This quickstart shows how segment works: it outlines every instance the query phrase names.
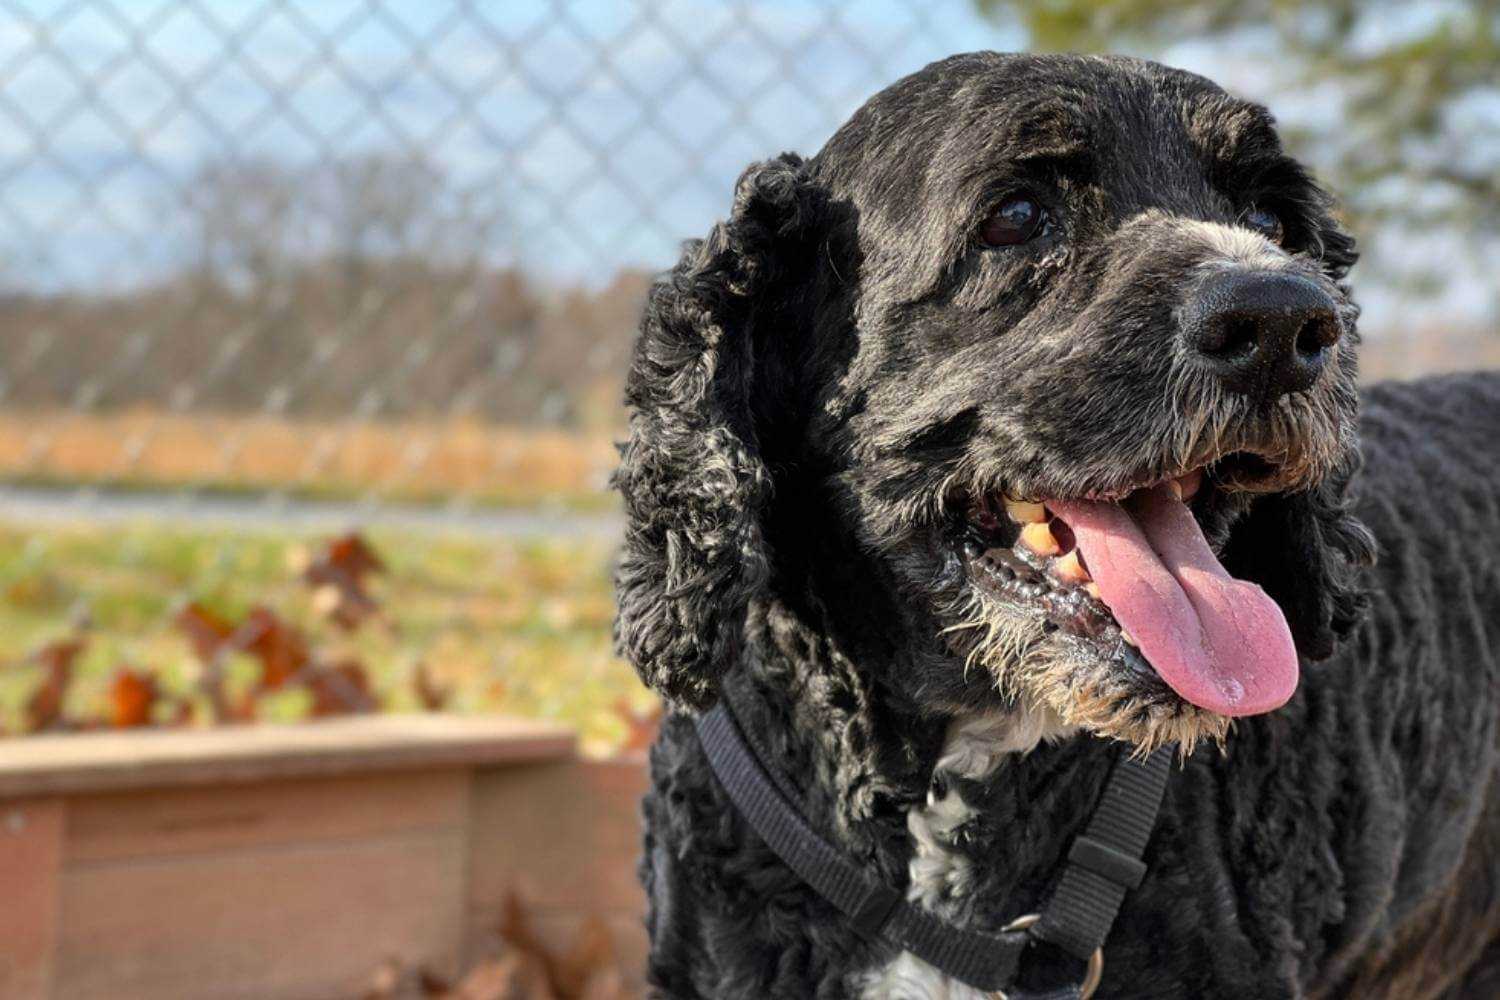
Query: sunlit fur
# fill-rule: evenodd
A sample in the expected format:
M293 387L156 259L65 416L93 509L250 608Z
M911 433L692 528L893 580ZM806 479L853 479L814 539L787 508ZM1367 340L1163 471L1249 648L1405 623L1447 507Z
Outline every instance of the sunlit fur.
M1196 76L1135 59L974 53L939 62L875 95L810 160L788 152L748 167L726 213L652 288L626 386L630 423L617 475L627 523L618 569L618 649L669 703L643 809L653 990L670 998L964 995L889 941L859 934L750 831L708 769L691 717L728 694L782 787L811 825L870 873L949 919L991 931L1042 905L1117 756L1176 741L1181 751L1146 859L1150 871L1112 930L1100 996L1251 1000L1461 996L1462 977L1500 969L1500 616L1493 614L1500 552L1500 379L1475 376L1357 392L1357 312L1345 280L1357 254L1327 195L1282 148L1269 113ZM1116 497L1236 451L1260 456L1252 475L1215 470L1193 510L1228 572L1261 586L1283 611L1303 664L1299 692L1280 710L1233 723L1185 703L1152 670L1125 665L1110 632L1086 641L974 586L962 541L974 497ZM1308 389L1282 398L1228 392L1192 358L1183 318L1201 283L1232 271L1291 273L1334 304L1341 336ZM1040 201L1052 220L1030 243L996 249L975 238L988 212L1018 190ZM1285 232L1278 245L1242 223L1251 207L1276 213ZM1033 969L1043 979L1072 971L1044 952Z
M968 645L967 661L992 672L1001 691L1014 704L1045 706L1061 723L1130 742L1143 755L1164 744L1175 744L1184 755L1192 752L1201 739L1223 742L1230 719L1192 706L1164 687L1147 693L1113 661L1101 659L1093 650L1064 637L1050 638L1036 619L1017 615L975 591L964 622L950 631L973 634L955 645Z

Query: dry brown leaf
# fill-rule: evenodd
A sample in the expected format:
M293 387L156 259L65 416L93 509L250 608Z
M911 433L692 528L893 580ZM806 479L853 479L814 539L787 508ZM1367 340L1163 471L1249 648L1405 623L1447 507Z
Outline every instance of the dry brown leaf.
M503 943L521 952L539 955L545 954L543 947L535 937L518 894L512 891L505 893L497 926L497 932Z
M498 958L483 961L468 973L446 1000L556 1000L547 984L545 971L537 959L513 950Z
M134 670L127 666L121 666L115 672L108 687L108 725L113 728L132 728L150 725L152 721L152 711L158 697L158 688L154 678L142 672Z
M232 638L233 645L254 655L260 663L262 674L259 687L264 690L273 690L281 687L301 673L309 664L311 657L306 640L294 626L286 622L265 606L256 606L248 614L244 622L235 632Z
M514 954L535 965L548 989L546 996L562 1000L578 1000L591 988L603 989L607 984L596 986L596 982L608 979L609 973L618 971L615 945L607 924L596 916L590 916L580 928L566 956L555 956L534 933L520 898L513 892L508 893L503 904L498 931L502 939Z
M42 679L22 709L22 731L30 733L63 725L63 705L72 679L74 663L86 646L83 639L67 639L47 644L33 654L30 660L43 669Z
M196 705L191 698L184 697L178 699L172 707L168 724L177 727L189 727L194 724L198 714Z
M314 698L311 713L314 717L370 712L378 709L378 703L373 695L367 673L358 661L347 660L328 666L314 669L303 673L304 685Z
M528 983L528 987L537 991L544 991L549 1000L553 997L556 980L552 957L546 948L535 935L520 899L516 893L508 892L503 902L498 928L499 935L510 950L509 954L515 955L528 968L535 972L533 983Z
M600 974L614 969L617 961L613 937L606 923L596 915L590 915L583 922L568 953L550 962L552 985L560 997L572 999L583 996L590 982Z
M182 606L173 620L179 630L186 634L199 660L206 665L216 661L222 648L235 630L233 625L195 601Z
M415 672L414 685L415 692L420 702L427 711L441 711L446 707L452 696L452 689L436 682L427 663L423 661L418 664Z
M383 573L386 569L383 562L358 532L332 539L326 546L320 557L326 564L360 580L373 573Z
M659 704L644 713L637 712L626 699L620 698L615 703L613 712L627 724L627 735L620 748L622 752L637 751L648 749L656 740L664 710Z
M358 533L338 537L325 544L311 559L301 575L314 590L313 605L317 612L347 630L352 630L379 612L379 606L367 590L366 579L373 574L384 572L385 564Z
M452 989L452 985L447 978L423 966L417 973L417 987L423 997L448 997Z
M234 625L197 602L190 602L182 607L174 617L174 623L187 637L204 669L198 684L208 697L215 719L222 721L243 721L244 705L229 705L223 689L223 654L236 630Z

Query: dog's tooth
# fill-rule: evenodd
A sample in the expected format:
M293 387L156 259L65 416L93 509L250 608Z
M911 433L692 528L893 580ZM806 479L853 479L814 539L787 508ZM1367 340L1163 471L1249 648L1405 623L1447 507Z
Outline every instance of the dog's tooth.
M1096 600L1102 600L1101 593L1097 583L1090 581L1085 585L1085 589L1088 594Z
M1092 578L1082 561L1076 548L1060 558L1054 563L1053 570L1056 576L1062 581L1075 584L1091 582Z
M1016 500L1006 497L1005 502L1005 507L1008 514L1014 521L1023 525L1047 521L1047 515L1045 507L1042 503L1029 501Z
M1057 540L1053 535L1049 524L1044 521L1025 524L1020 535L1020 543L1030 550L1038 555L1051 557L1060 554L1061 548Z
M1203 476L1202 469L1197 469L1173 480L1171 484L1174 493L1179 500L1185 501L1193 499L1201 487Z
M1121 628L1121 634L1122 638L1125 642L1133 647L1139 648L1139 643L1130 632Z

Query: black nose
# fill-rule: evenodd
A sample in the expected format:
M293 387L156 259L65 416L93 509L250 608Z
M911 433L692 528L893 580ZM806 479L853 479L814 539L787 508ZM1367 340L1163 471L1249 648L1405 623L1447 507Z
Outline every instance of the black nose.
M1199 286L1182 313L1182 332L1197 361L1210 371L1231 391L1273 399L1311 387L1322 371L1330 349L1343 333L1333 299L1313 282L1292 274L1229 271L1213 276Z

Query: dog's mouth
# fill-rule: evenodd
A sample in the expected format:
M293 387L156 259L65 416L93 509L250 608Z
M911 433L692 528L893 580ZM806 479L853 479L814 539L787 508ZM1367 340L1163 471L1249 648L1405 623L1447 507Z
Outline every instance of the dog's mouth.
M1271 489L1277 477L1275 468L1259 456L1234 454L1170 479L1108 494L1023 501L996 493L971 499L963 549L970 583L986 600L998 603L1007 612L1040 622L1045 633L1059 632L1121 668L1161 679L1182 700L1222 716L1246 716L1273 710L1289 700L1298 682L1298 658L1283 612L1256 584L1230 576L1214 554L1195 513L1212 506L1216 493Z

